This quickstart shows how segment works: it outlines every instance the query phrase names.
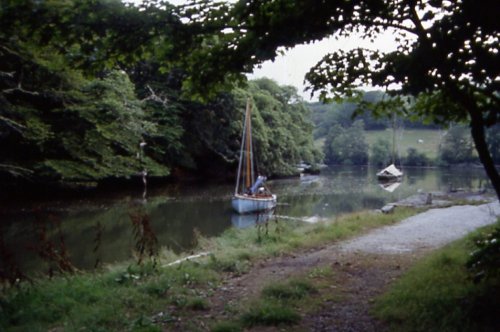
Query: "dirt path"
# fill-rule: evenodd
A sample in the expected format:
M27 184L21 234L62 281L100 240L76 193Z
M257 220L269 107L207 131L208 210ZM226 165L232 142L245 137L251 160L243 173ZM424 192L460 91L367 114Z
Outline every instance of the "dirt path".
M233 318L229 309L258 296L263 286L273 281L281 280L308 272L317 267L329 267L334 271L329 284L333 299L324 302L319 310L310 313L304 312L300 325L285 329L295 331L384 331L383 325L370 316L369 311L373 298L382 293L392 281L397 278L420 257L429 251L461 237L475 229L495 222L500 213L500 204L497 202L478 206L456 206L439 209L433 209L405 220L398 224L377 229L357 238L344 242L280 257L268 259L257 264L245 275L226 279L223 284L209 300L211 305L210 312L200 318L200 324L208 328L210 321ZM281 331L283 328L266 328L258 327L252 331Z

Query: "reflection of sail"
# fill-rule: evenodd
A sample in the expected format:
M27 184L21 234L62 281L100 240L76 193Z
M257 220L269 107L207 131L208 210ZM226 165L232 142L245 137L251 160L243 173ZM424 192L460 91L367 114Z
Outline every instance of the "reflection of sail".
M389 181L391 182L387 182L379 183L380 187L389 192L393 192L396 189L401 185L401 182L399 181Z
M232 214L231 221L233 226L237 228L245 228L256 225L264 223L270 220L274 213L274 209L269 210L258 213L244 214L243 215L239 214Z

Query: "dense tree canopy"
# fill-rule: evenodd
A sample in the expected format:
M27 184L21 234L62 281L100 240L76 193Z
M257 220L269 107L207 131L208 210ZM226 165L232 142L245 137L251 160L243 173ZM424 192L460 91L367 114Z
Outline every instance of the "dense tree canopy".
M5 0L0 7L0 171L3 184L23 178L31 182L54 183L95 183L107 179L137 177L145 169L151 177L190 173L198 175L231 176L236 168L244 104L248 96L256 103L256 145L261 155L262 171L274 176L291 175L295 170L294 165L302 161L313 163L321 160L321 154L313 148L309 114L294 88L279 86L271 80L252 81L247 87L235 89L230 80L225 89L200 102L185 93L190 85L186 53L196 47L210 49L211 44L192 31L179 14L180 9L164 1L148 1L138 7L123 4L120 0L66 1Z

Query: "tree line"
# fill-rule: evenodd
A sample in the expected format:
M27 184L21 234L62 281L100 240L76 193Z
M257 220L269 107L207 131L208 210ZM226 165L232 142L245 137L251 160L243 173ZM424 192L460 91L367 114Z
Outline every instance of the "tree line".
M372 109L362 109L366 103L372 104L388 97L381 91L369 91L360 93L360 101L351 101L347 99L340 99L336 102L325 104L317 102L307 104L312 112L312 120L315 125L314 135L315 139L324 141L323 149L326 164L369 165L383 166L390 164L392 159L396 158L397 163L408 166L444 166L458 164L476 164L480 163L469 129L464 124L456 123L444 126L425 122L421 119L392 116L375 116ZM394 151L396 155L392 156L393 151L392 142L386 139L378 139L370 147L365 137L367 133L385 130L395 130L400 139L406 129L416 129L439 130L444 133L441 142L437 148L437 158L433 159L413 146L406 151ZM500 126L496 125L486 130L486 143L495 163L500 166ZM396 108L393 114L397 114ZM396 146L400 145L396 141Z
M92 186L103 181L129 179L147 172L148 177L187 176L232 177L237 163L245 100L249 97L254 101L254 145L259 157L260 170L271 176L287 176L295 173L295 165L302 161L313 164L321 161L322 155L313 145L310 113L293 87L279 85L272 80L262 79L237 86L236 81L231 81L215 93L202 99L188 92L185 66L179 59L187 42L177 8L165 2L146 3L137 8L119 1L22 1L2 1L0 17L0 175L4 186L21 182L34 183Z

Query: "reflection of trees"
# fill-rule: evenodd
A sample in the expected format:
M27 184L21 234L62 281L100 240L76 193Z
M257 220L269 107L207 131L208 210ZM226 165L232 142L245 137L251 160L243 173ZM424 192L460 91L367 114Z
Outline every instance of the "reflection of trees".
M135 252L137 256L138 264L142 264L144 258L155 258L158 253L158 241L154 232L151 226L150 217L148 213L145 210L143 206L135 206L129 211L129 215L132 225L135 244Z
M101 249L102 240L103 228L100 222L101 221L97 221L95 227L95 234L96 234L93 242L94 244L93 253L95 254L96 258L94 266L95 269L99 266L100 262L99 254L98 254L100 247Z
M46 214L40 211L37 211L34 226L35 230L34 231L37 237L38 242L31 247L48 265L48 273L51 277L55 271L60 272L75 272L76 270L75 266L71 262L69 254L65 244L65 239L61 227L61 219L53 214ZM53 234L50 233L52 229Z
M196 234L192 231L196 228L200 236L215 236L223 232L230 224L230 206L224 201L214 201L210 202L204 201L189 202L183 201L173 201L160 204L151 211L150 215L157 232L159 242L161 245L178 252L193 248L193 241Z
M0 223L0 287L4 281L12 285L16 283L21 280L30 280L21 270L16 260L12 249L7 246L5 240L5 231L2 223Z
M483 185L489 183L482 180L485 179L484 171L481 169L468 168L453 169L453 171L448 170L444 170L440 172L438 178L438 184L441 190L448 191L446 190L452 191L462 189L469 191L479 190L483 189Z
M257 231L257 241L258 243L262 242L263 238L269 236L269 226L270 222L274 221L275 228L274 233L278 236L280 235L281 231L279 220L276 213L276 208L264 211L254 214L255 219L255 223Z
M282 207L282 213L286 215L295 216L293 217L320 215L321 216L330 216L341 213L346 213L369 208L379 208L385 203L385 198L375 194L351 192L347 192L342 194L335 193L327 195L322 194L314 195L306 195L290 197L286 197L282 200L286 201L286 205Z

